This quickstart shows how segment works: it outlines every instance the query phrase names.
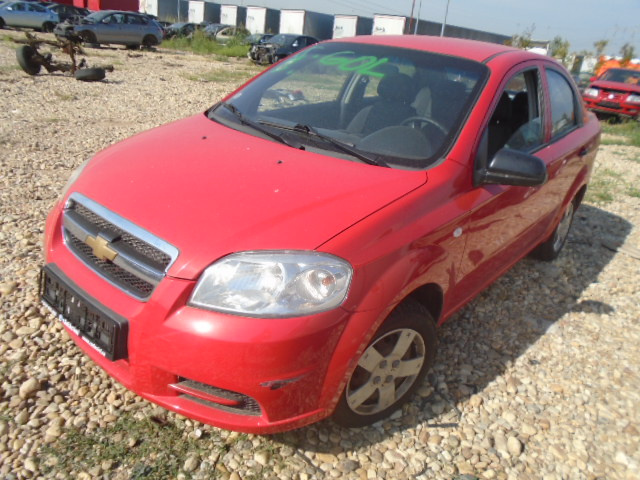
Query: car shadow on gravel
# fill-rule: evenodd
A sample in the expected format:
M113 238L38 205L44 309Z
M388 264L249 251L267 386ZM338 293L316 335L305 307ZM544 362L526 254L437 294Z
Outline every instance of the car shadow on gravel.
M504 373L506 369L544 335L554 335L554 324L567 313L574 312L609 314L616 310L605 302L579 299L585 289L598 280L599 275L616 254L611 245L622 245L631 230L631 224L621 217L589 205L582 205L576 213L570 235L562 253L554 262L542 262L526 258L521 261L446 322L439 330L439 350L436 363L413 399L405 406L401 415L398 411L387 420L366 428L344 429L327 420L305 428L272 436L273 440L307 451L336 454L351 449L365 448L389 438L399 432L419 426L457 429L462 415L460 410L466 401ZM544 361L536 359L534 354L529 355L528 361L533 368Z

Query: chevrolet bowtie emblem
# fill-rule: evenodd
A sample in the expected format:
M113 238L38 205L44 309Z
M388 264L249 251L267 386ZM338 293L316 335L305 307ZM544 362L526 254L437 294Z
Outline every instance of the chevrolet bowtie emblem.
M118 254L116 251L109 247L109 241L105 239L99 235L95 236L97 237L87 236L85 243L92 248L92 252L98 259L103 260L107 260L112 261L116 258Z

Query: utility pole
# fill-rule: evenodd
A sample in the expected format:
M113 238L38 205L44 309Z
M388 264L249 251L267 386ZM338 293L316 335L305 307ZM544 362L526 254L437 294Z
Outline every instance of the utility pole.
M444 36L444 33L447 21L448 12L450 0L447 0L446 8L445 13L444 20L442 26L440 35L441 37Z
M419 6L418 9L416 21L413 34L416 35L417 33L419 23L421 15L421 12L422 0L420 0Z
M411 33L413 19L415 4L415 0L413 0L412 3L410 18L409 28L408 29L408 33Z

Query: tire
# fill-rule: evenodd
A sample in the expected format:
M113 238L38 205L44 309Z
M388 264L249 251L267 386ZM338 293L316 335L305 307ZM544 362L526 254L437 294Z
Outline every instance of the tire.
M559 223L554 230L550 238L539 245L531 252L530 256L538 260L545 261L553 261L558 257L567 239L572 223L575 211L575 202L571 201L567 207Z
M97 44L97 39L94 33L89 31L83 31L79 33L79 35L85 44Z
M42 32L49 33L53 32L55 26L53 23L47 22L43 24L42 28Z
M0 20L0 29L4 29L5 27L5 23L3 19L1 17Z
M106 71L101 68L83 68L76 71L74 75L76 80L88 82L97 81L103 80L106 75Z
M41 64L37 62L34 58L37 54L35 49L28 45L21 45L16 51L16 55L17 61L20 66L27 74L32 75L36 75L40 72L41 68Z
M143 38L142 45L143 47L148 49L157 45L158 45L158 41L156 37L152 35L147 35Z
M435 358L437 347L437 335L435 322L425 307L413 300L407 300L395 308L376 333L373 339L360 358L343 391L333 416L334 422L344 427L360 427L372 424L386 417L407 401L423 380Z

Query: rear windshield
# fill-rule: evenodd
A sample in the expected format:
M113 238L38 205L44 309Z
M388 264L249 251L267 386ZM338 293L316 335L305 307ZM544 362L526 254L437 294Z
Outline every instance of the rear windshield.
M343 154L345 149L335 148L338 141L391 167L423 169L434 163L449 148L481 89L488 72L484 65L470 60L421 51L374 45L331 42L314 46L283 61L235 94L229 102L234 108L219 106L208 113L210 117L234 128L234 118L248 119L276 132L283 131L296 136L296 144L310 144L310 148L321 148ZM260 136L260 132L245 129L246 125L237 120L237 128ZM330 137L332 141L318 141L318 137Z

